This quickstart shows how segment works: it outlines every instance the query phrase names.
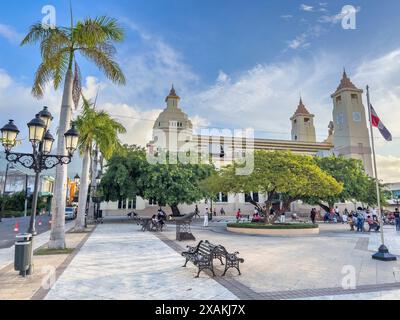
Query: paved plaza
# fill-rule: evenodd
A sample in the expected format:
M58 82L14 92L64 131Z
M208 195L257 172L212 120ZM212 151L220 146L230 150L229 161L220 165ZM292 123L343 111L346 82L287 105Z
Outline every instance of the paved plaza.
M54 287L42 297L49 300L68 299L90 299L109 300L113 299L178 300L283 299L400 299L400 262L383 262L372 260L371 255L378 249L379 243L379 233L363 234L351 233L346 225L321 225L321 235L296 238L239 235L229 233L225 230L226 220L214 220L207 229L202 228L200 222L194 223L192 230L197 240L208 240L214 243L223 245L231 252L239 251L245 262L241 265L242 277L234 270L229 271L226 277L220 277L224 269L216 263L217 277L213 278L202 272L199 279L194 278L197 269L189 263L187 268L182 268L184 260L180 254L187 245L195 245L194 241L184 242L175 242L175 229L173 225L168 225L167 230L161 233L142 232L136 224L108 223L98 226L66 269L58 279ZM400 255L399 236L392 227L385 227L387 244L393 253ZM355 275L355 288L343 288L343 282L350 269Z

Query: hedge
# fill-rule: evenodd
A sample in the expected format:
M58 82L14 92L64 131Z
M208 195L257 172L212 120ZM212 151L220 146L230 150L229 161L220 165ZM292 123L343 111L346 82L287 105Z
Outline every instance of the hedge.
M230 223L227 227L234 228L240 228L261 229L279 229L277 230L284 229L314 229L319 227L318 224L311 224L295 223L289 224L291 223L284 223L280 224L268 225L257 223Z

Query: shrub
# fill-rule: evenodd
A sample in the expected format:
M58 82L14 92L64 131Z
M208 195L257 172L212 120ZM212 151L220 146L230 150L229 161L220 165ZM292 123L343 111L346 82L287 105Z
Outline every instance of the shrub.
M227 227L234 228L240 228L261 229L275 229L279 230L284 229L312 229L320 227L316 224L295 223L289 224L291 223L274 224L269 225L257 223L230 223Z

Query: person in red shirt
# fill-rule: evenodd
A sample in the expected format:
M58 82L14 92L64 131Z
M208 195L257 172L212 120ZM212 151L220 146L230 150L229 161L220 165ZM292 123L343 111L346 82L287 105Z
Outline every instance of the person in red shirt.
M241 218L241 210L240 208L236 214L237 223L238 222L239 222Z

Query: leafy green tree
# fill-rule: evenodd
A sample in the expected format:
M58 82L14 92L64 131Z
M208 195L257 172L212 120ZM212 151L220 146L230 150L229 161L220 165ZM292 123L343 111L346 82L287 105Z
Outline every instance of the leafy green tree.
M214 192L223 191L221 192L241 193L260 192L266 194L266 199L265 203L266 211L266 222L270 222L270 218L268 212L274 199L280 194L283 196L283 210L287 210L292 202L313 196L316 197L326 197L336 195L342 191L342 185L336 181L333 177L326 173L317 166L311 156L299 155L290 152L276 151L255 151L254 156L254 169L252 173L246 176L240 176L236 175L236 170L239 165L235 164L223 168L219 174L210 177L206 182L209 188ZM251 198L250 202L262 211L262 206ZM280 214L278 211L272 219L276 220Z
M201 187L201 181L205 179L211 175L214 169L212 165L198 164L183 164L179 162L176 164L170 164L167 160L167 164L163 164L149 165L142 176L141 181L143 188L143 194L146 199L154 199L160 205L169 205L172 210L173 216L179 216L180 212L178 206L180 204L191 204L207 197L208 193Z
M326 196L318 196L304 197L302 200L310 204L315 204L321 206L327 213L334 207L335 203L348 201L355 202L361 202L372 206L377 204L375 180L367 175L362 164L361 160L332 156L322 158L316 157L314 160L317 165L343 185L343 190L339 193ZM385 198L382 185L380 188L383 202Z
M122 199L128 199L134 196L139 196L146 199L151 199L157 202L160 206L169 205L171 208L174 216L180 216L178 205L184 203L190 204L205 198L210 194L201 186L201 181L213 174L214 169L211 165L184 164L180 163L171 165L167 159L167 164L149 164L147 161L145 150L135 147L125 147L123 151L116 154L108 161L107 170L102 179L100 187L104 196L106 201L116 201Z
M125 145L108 160L105 168L105 172L103 176L99 187L106 201L118 201L122 199L131 199L137 196L144 197L143 187L141 183L141 177L143 173L149 165L146 159L146 153L145 149L134 146L129 146Z
M120 123L113 119L111 117L107 112L96 110L90 102L84 99L83 109L82 114L76 119L76 125L79 132L79 149L83 158L81 178L81 184L79 192L79 200L78 213L75 226L75 231L82 231L85 227L86 202L87 202L89 182L89 173L92 154L95 145L98 150L102 153L106 160L110 158L115 150L120 146L120 142L118 135L126 132L125 128Z
M113 82L119 84L125 84L125 77L119 66L114 59L116 52L114 44L120 42L124 39L124 32L115 19L104 16L93 18L87 18L74 24L71 11L71 25L67 27L60 27L50 28L39 22L31 26L29 31L20 45L35 44L40 44L41 57L42 61L36 72L32 93L35 97L42 98L46 85L51 82L56 90L64 80L63 94L58 131L57 154L65 154L64 135L69 128L71 120L72 106L74 102L76 107L79 102L81 88L79 67L76 62L78 54L92 62ZM67 180L67 166L57 166L56 170L55 193L55 205L49 247L56 249L65 249L65 199Z

